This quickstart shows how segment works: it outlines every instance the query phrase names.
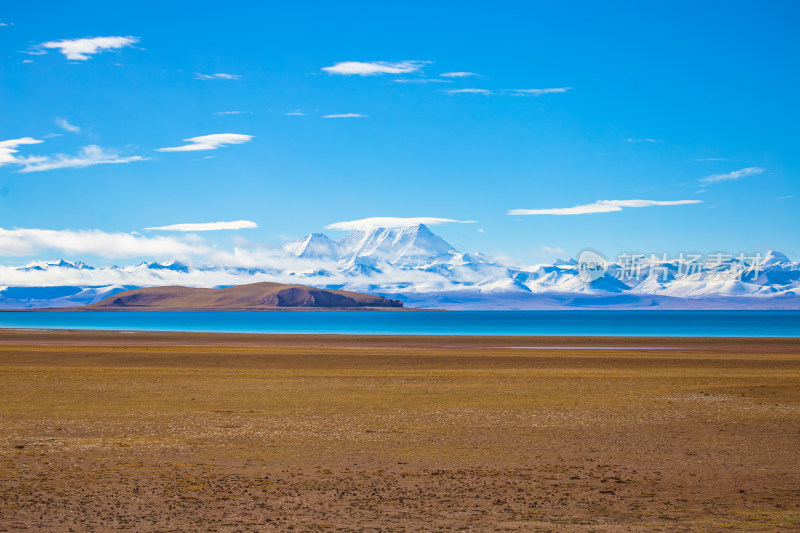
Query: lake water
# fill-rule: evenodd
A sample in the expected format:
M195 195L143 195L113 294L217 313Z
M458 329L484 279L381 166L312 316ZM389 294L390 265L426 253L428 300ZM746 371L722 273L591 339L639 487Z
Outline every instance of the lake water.
M800 311L429 311L411 312L377 311L202 312L11 312L0 312L0 328L75 329L99 330L212 332L247 333L444 335L625 336L705 336L728 337L800 337Z

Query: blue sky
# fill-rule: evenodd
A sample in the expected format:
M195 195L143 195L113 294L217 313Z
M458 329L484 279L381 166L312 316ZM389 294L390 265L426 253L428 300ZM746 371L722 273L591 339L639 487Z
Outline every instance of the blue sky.
M6 5L0 14L0 227L9 230L99 231L95 235L139 232L142 239L194 239L193 233L143 229L189 223L249 221L241 230L204 231L195 238L224 249L252 242L274 246L334 223L372 217L430 217L477 222L432 228L457 247L537 263L590 246L610 256L623 250L658 253L779 250L799 258L800 152L797 147L800 37L796 30L800 8L792 2L640 3L426 2L382 3L196 3L138 2L134 5L48 2ZM0 241L2 261L15 264L33 257L91 258L100 255L94 248L59 248L60 235L17 232ZM124 263L140 257L167 258L169 247L149 246L105 260ZM19 239L37 238L45 243L27 247ZM205 149L159 151L189 145ZM98 37L114 40L71 42ZM343 231L324 230L334 238Z

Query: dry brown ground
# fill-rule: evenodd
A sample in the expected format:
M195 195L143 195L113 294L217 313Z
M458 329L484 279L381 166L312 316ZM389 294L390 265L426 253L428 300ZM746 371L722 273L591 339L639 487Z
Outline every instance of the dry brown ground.
M0 331L0 530L7 530L268 531L800 531L800 343L796 340L774 340L284 336ZM562 346L545 350L510 350L499 346ZM607 346L606 350L575 350L569 346Z

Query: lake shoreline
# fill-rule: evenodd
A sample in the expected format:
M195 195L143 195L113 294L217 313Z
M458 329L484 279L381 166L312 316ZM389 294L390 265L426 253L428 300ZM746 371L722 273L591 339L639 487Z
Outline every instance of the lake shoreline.
M526 348L541 351L593 350L599 352L621 350L668 350L702 351L709 353L729 353L737 349L746 349L754 353L800 352L800 346L794 338L772 337L749 337L723 338L719 337L599 336L565 336L445 335L385 335L244 333L108 330L0 328L0 344L22 346L36 346L44 343L55 346L101 346L112 345L122 347L153 346L178 346L211 347L220 346L257 348L268 347L355 349L409 349L482 350L510 355L515 352L524 352Z

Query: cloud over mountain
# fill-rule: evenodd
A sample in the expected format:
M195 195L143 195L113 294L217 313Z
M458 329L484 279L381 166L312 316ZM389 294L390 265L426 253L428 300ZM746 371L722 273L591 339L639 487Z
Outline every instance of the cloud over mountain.
M142 256L155 256L160 257L181 256L208 252L208 247L202 244L192 243L170 237L159 236L151 237L118 232L110 233L99 230L55 230L28 228L5 229L0 228L0 248L5 256L28 256L44 252L56 252L66 254L83 254L111 258L120 258Z
M205 231L231 230L248 229L258 228L258 226L255 222L244 220L237 221L202 223L185 223L162 226L144 228L145 230L158 231L200 232Z
M447 223L473 223L476 221L465 221L445 218L427 217L372 217L357 220L338 222L327 225L324 229L353 230L361 230L379 227L384 228L400 228L409 227L421 224L430 225L435 225Z

